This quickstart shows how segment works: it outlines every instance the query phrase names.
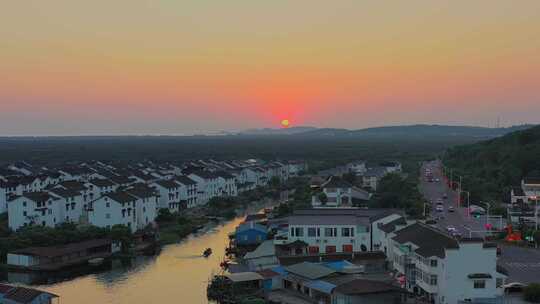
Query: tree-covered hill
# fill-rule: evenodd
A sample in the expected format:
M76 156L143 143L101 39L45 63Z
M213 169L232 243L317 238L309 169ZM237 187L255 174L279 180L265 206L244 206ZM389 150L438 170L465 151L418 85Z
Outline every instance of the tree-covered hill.
M511 186L517 186L523 176L540 176L540 125L528 129L514 132L501 137L472 144L453 147L448 149L444 157L445 165L454 169L454 176L463 175L463 189L471 191L472 200L486 200L507 201L509 191Z

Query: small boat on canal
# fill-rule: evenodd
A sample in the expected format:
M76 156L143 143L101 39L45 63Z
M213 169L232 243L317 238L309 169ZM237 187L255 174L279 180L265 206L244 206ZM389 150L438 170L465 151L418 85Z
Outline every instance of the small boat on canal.
M212 253L212 249L211 248L207 248L203 253L204 258L205 257L209 257Z

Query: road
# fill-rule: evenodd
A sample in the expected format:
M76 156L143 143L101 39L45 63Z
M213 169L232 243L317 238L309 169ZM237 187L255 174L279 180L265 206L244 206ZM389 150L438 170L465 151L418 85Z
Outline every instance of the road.
M431 215L432 219L441 216L444 218L436 222L440 230L446 231L447 226L453 226L461 233L463 237L486 237L485 229L486 217L475 218L468 215L466 206L458 207L458 195L456 191L451 190L445 182L442 176L441 167L440 163L434 161L425 163L422 169L422 173L420 185L420 189L427 200L433 202ZM524 284L535 283L540 283L540 250L536 249L519 247L502 243L499 244L502 252L497 263L509 272L507 283L514 282L519 282ZM436 203L437 199L442 198L446 192L448 198L443 200L444 212L439 212L435 211ZM428 182L424 176L425 168L430 168L433 173L433 178L440 181ZM490 223L497 227L501 225L499 219L490 219ZM455 212L447 212L450 206L454 206ZM503 220L502 225L506 225Z
M449 188L442 175L440 163L433 161L425 164L422 169L422 176L420 184L420 190L428 201L433 203L430 207L432 218L442 218L437 221L437 226L442 230L446 231L447 227L452 226L464 237L485 237L485 231L486 217L476 218L468 215L466 206L458 206L458 196L457 191L454 191ZM424 176L425 168L430 168L433 174L434 182L428 182ZM444 212L438 212L435 210L437 199L443 199ZM448 212L450 206L454 208L454 212ZM446 200L443 198L445 193L447 196Z

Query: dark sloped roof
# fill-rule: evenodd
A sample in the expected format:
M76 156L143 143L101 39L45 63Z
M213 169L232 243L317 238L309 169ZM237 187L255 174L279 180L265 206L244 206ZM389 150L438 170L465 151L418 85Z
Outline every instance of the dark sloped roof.
M162 187L166 188L167 189L174 189L179 187L179 186L175 181L171 180L159 180L155 182L155 183Z
M99 187L110 187L116 185L111 180L107 179L93 179L88 182Z
M40 296L43 292L39 291L39 290L22 287L16 287L8 291L8 292L4 297L5 299L13 301L17 303L31 303L36 297Z
M57 188L53 188L48 191L56 195L60 196L64 198L69 198L81 195L82 194L78 191L71 190L69 189Z
M98 247L106 245L111 244L111 241L107 239L96 239L77 243L73 243L59 246L41 247L30 247L16 250L10 253L25 255L30 255L34 256L47 257L51 258L54 257L62 256L90 248Z
M111 181L117 184L128 184L132 182L133 182L133 180L126 176L121 175L119 176L114 176L110 178Z
M68 189L76 191L83 191L87 189L84 185L83 183L76 181L64 181L60 183L59 184L59 185Z
M105 196L110 198L115 201L121 203L126 203L131 202L136 200L137 198L131 195L126 192L122 191L116 191L118 192L113 192L105 194Z
M234 176L229 173L225 171L217 171L215 174L219 177L221 177L225 179L234 179Z
M22 196L31 200L35 202L44 202L49 200L50 199L56 199L47 192L24 192Z
M155 190L154 188L139 186L135 187L125 190L131 195L140 198L148 198L153 197L157 195Z
M178 182L184 185L195 185L198 183L187 176L183 175L179 175L181 176L176 176L175 179Z
M380 281L361 279L357 279L352 281L339 285L333 291L346 295L359 295L370 294L402 291L401 289L388 283Z
M193 174L197 176L201 177L205 179L212 179L216 178L216 175L211 172L199 170L192 173Z
M297 264L286 267L286 271L293 274L306 278L313 280L325 277L335 273L333 269L318 264L307 262L304 262Z
M327 188L352 188L352 185L346 181L338 177L332 176L327 182L323 183L322 187Z
M456 249L460 247L458 241L442 232L435 229L419 223L416 223L412 225L402 229L396 232L396 236L392 239L400 244L411 243L419 247L415 252L420 255L426 257L436 256L444 259L444 249Z
M406 221L405 218L401 217L400 217L386 224L381 225L379 228L381 230L387 233L389 233L396 230L396 226L402 226L406 225Z

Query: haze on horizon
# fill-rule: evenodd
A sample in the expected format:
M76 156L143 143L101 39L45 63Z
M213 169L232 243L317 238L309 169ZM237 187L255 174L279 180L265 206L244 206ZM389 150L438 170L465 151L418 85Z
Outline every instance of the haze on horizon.
M399 2L342 0L257 1L237 0L216 2L204 1L155 1L137 0L97 1L67 0L45 1L7 1L0 12L0 135L181 134L279 126L282 119L290 119L291 126L306 125L355 129L373 126L428 123L494 126L498 116L504 126L525 123L539 123L540 102L540 1L524 0L517 2L503 0L449 1L412 0Z

